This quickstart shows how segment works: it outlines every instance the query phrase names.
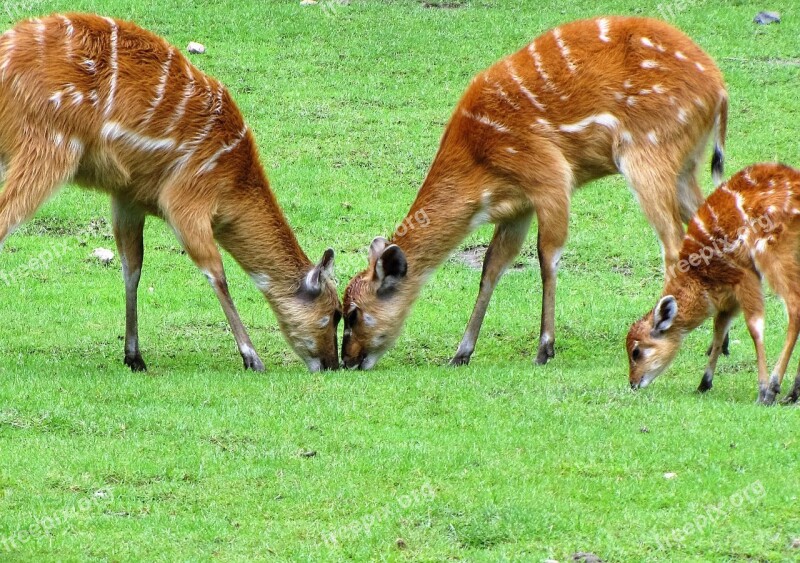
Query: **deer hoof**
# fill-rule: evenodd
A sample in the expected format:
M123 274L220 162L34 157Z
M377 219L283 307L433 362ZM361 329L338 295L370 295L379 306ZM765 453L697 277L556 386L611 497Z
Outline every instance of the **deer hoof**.
M552 341L540 344L535 360L535 364L540 365L544 365L551 359L555 357L554 344Z
M135 356L126 356L124 360L124 364L130 368L132 372L144 372L148 370L145 363L140 355Z
M456 355L450 360L449 365L455 367L459 366L468 365L470 361L471 357L470 355Z

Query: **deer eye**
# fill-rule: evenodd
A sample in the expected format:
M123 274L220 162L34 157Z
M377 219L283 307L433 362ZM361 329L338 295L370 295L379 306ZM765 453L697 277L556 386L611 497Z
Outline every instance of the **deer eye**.
M633 361L637 361L639 360L641 356L641 352L640 348L636 347L632 350L631 356Z
M342 318L342 314L341 311L337 310L334 313L333 319L334 323L334 326L338 326Z

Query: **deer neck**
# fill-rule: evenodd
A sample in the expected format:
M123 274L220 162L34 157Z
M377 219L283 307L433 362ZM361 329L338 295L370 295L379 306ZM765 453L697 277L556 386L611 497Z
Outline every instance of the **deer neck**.
M674 295L678 305L678 312L674 325L684 333L690 332L702 324L714 311L714 307L708 291L701 281L690 275L682 274L667 281L663 295Z
M223 246L250 276L252 280L272 304L275 299L294 294L313 265L301 248L276 199L269 187L268 180L254 154L246 181L235 187L234 201L229 212L225 212L224 203L220 206L224 222L216 229L218 238Z
M468 234L488 219L488 207L485 196L480 189L481 182L473 174L461 173L460 163L447 161L443 156L444 150L440 150L414 202L405 217L397 226L390 240L391 244L397 244L405 252L408 265L408 277L411 284L421 287L432 273L448 258Z

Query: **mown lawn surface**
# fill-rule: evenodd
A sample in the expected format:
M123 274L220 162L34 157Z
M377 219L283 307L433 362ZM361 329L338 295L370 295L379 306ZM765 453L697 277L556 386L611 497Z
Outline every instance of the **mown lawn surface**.
M629 324L656 302L662 279L658 244L620 176L592 184L574 197L570 240L559 275L556 358L547 367L534 367L541 287L532 232L518 265L499 284L470 367L447 369L472 308L480 273L454 258L429 281L397 345L372 372L309 374L286 346L260 293L227 257L231 293L269 371L245 374L222 312L207 284L163 222L148 221L139 324L148 374L131 374L122 364L124 301L118 259L105 268L89 257L95 247L111 248L109 200L103 195L67 187L5 243L0 262L0 371L0 561L145 560L568 560L577 552L592 552L608 561L785 561L800 557L792 542L800 536L800 409L757 407L754 350L741 320L733 326L731 357L721 360L713 391L695 395L711 334L709 324L691 334L673 367L651 387L635 394L628 390L623 340ZM404 215L433 158L443 126L472 75L559 22L605 13L660 15L657 1L544 2L496 0L450 2L450 8L426 7L416 0L385 2L361 0L305 8L292 1L31 1L5 4L4 22L51 11L86 10L132 19L182 47L196 39L209 48L194 64L226 82L255 134L274 190L307 253L316 259L328 245L335 247L340 287L366 264L366 247L376 234L388 235ZM728 174L755 161L778 159L798 165L800 13L789 3L691 1L662 2L661 14L687 32L716 59L727 77L732 102L727 151ZM769 297L767 346L771 361L777 357L787 323L780 302ZM755 13L766 7L782 9L784 22L766 28L750 23ZM462 249L489 242L490 226L464 240ZM712 188L706 165L702 180L706 193Z

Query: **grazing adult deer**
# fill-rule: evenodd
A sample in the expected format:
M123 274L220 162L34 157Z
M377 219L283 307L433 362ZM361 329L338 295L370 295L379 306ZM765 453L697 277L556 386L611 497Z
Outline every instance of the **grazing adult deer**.
M676 273L666 281L662 296L654 310L632 325L627 337L626 347L629 358L629 380L633 388L645 387L667 369L677 352L684 337L714 314L714 332L710 356L698 390L704 392L710 389L723 339L733 318L742 311L756 350L759 388L758 402L771 405L780 392L781 384L800 331L800 171L780 164L758 164L739 172L709 196L690 223L681 250ZM782 353L772 373L768 375L764 344L764 304L761 281L762 275L784 301L788 317L788 329ZM800 367L792 390L785 402L796 402L800 394Z
M621 17L605 17L566 24L538 37L531 44L477 75L459 102L447 126L433 164L399 232L390 240L377 237L370 246L368 268L352 279L345 293L345 334L342 354L346 367L371 368L394 342L425 280L471 231L487 221L495 224L495 233L486 253L477 301L452 365L469 363L490 298L500 277L521 248L534 215L538 222L538 253L543 289L540 339L535 363L544 364L554 356L556 271L567 236L571 192L591 180L619 172L625 176L662 243L665 267L676 263L684 226L703 200L696 176L709 137L715 132L715 150L712 168L716 178L721 178L728 103L723 79L713 60L681 32L658 20ZM412 228L419 213L427 214L427 228Z
M126 297L125 363L134 371L145 370L139 347L137 316L137 291L143 259L143 230L146 214L165 218L196 265L206 275L221 304L247 369L264 369L230 296L216 239L247 272L272 306L286 340L312 371L338 367L336 328L341 307L332 277L334 252L328 249L316 266L309 261L280 210L259 161L253 138L231 96L220 82L202 73L168 42L128 22L86 14L69 14L25 21L0 36L0 159L6 169L5 188L0 195L0 243L64 183L73 182L111 194L114 232L122 263Z

